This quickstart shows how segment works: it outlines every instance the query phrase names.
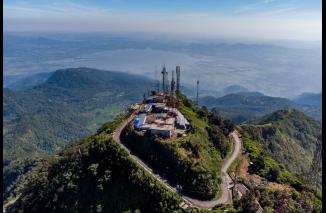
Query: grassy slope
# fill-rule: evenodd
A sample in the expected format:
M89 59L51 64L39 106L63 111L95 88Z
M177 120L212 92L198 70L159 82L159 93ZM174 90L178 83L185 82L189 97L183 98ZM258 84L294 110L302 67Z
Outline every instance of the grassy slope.
M115 121L104 126L94 135L66 148L62 153L53 156L40 166L34 169L29 176L20 182L20 190L16 190L16 194L23 193L10 212L74 212L77 210L80 212L120 212L129 210L133 211L138 209L142 212L165 212L180 211L178 205L182 201L177 195L171 192L138 165L120 145L113 141L111 134L115 128L128 114Z

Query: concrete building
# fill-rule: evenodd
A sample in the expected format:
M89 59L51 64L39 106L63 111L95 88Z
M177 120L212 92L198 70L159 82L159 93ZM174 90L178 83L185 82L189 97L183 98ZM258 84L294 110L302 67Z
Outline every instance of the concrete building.
M179 137L185 135L185 132L190 128L190 124L180 111L176 108L167 106L166 96L163 94L155 96L151 96L146 99L146 103L137 117L134 121L134 129L142 131L148 131L152 135L159 135L166 138L171 138L174 134Z
M146 120L146 114L142 113L143 114L139 114L134 121L134 128L137 129L141 129L142 125L144 125Z
M145 104L144 107L143 113L144 111L144 113L148 113L151 112L153 104L154 103L148 103L150 104Z
M160 125L155 124L151 125L151 126L149 130L152 136L153 135L157 135L167 138L171 138L173 133L174 128L173 127L172 125Z

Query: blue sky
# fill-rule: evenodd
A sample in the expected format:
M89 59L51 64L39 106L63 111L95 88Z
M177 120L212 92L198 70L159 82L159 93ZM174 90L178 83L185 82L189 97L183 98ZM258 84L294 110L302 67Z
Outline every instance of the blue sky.
M321 40L321 0L173 0L169 1L157 0L73 0L66 1L62 0L53 1L49 0L34 0L30 1L12 0L4 0L4 31L11 31L124 31L153 32L201 37L227 37L277 39Z

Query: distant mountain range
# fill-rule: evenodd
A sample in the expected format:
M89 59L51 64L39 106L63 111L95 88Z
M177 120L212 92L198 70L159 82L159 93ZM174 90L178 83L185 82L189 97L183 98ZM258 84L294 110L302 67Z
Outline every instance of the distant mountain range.
M298 103L286 98L275 97L267 96L259 92L237 92L239 93L229 94L219 98L211 96L206 96L199 99L199 104L206 106L214 111L214 112L234 121L234 122L239 123L247 122L251 120L264 115L280 109L290 108L294 108L302 111L315 119L320 120L322 115L321 105L309 105L305 102Z
M200 77L200 89L218 91L231 84L241 85L254 91L261 91L268 95L290 97L309 90L316 91L321 90L322 50L321 45L303 48L297 45L289 47L264 43L247 42L237 43L240 41L202 40L172 39L143 36L137 36L133 33L124 35L105 33L48 34L4 33L4 74L9 75L37 73L71 67L89 67L130 72L154 77L154 67L156 63L158 67L165 62L168 62L167 66L168 70L173 69L176 64L181 65L182 83L189 83L195 89L196 79Z
M141 76L118 72L104 71L86 68L76 68L56 71L44 82L30 89L15 91L5 88L3 92L3 150L4 154L3 158L4 166L10 166L11 162L29 157L33 157L50 153L61 149L70 142L79 139L96 131L98 127L114 118L120 113L124 111L129 104L142 100L144 93L153 86L153 81L145 77Z
M4 76L4 80L3 87L6 88L13 90L19 90L30 89L39 84L41 84L45 82L52 74L53 76L53 72L48 72L50 73L40 73L29 75L19 75L15 76L15 75L8 76Z
M292 100L295 102L301 104L317 106L321 106L322 104L322 93L303 93L294 99Z

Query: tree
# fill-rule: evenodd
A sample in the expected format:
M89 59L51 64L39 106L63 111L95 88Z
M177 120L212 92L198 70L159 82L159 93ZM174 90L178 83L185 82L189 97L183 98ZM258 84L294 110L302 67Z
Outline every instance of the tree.
M256 195L254 191L250 191L244 195L240 200L239 202L239 206L241 210L241 212L252 213L256 213L259 208L259 204L258 204L256 199Z
M280 174L280 171L278 167L272 167L274 168L270 168L268 174L267 173L267 178L271 181L275 181L273 182L277 181Z
M259 173L260 171L261 170L265 168L264 158L262 156L258 156L255 160L254 158L253 164L249 167L251 168L249 168L251 173Z

